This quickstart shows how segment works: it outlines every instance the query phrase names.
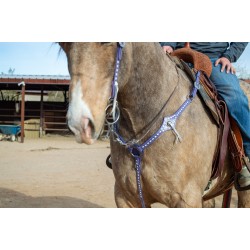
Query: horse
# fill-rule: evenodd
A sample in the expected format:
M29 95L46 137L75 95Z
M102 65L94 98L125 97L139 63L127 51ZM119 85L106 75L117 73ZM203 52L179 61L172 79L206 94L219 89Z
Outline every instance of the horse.
M67 115L68 126L75 135L76 141L80 143L92 144L99 136L108 113L112 117L110 142L112 167L115 178L114 193L117 207L150 207L155 203L160 203L171 208L198 208L204 206L203 195L211 176L213 157L217 142L217 127L198 95L193 96L189 103L173 123L169 123L178 109L190 98L194 85L190 79L162 49L158 43L123 43L108 42L82 43L62 43L58 43L66 54L71 81L69 92L69 105ZM142 150L138 145L144 145L158 131L166 117L171 118L167 123L168 129ZM250 207L250 200L249 191L241 191L238 197L238 207ZM225 162L228 171L234 171L228 153Z

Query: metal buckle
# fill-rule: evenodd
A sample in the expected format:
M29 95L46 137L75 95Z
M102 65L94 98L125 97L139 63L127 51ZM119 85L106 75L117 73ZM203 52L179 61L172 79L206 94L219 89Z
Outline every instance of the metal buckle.
M194 85L196 89L200 89L200 83L196 81L195 81Z

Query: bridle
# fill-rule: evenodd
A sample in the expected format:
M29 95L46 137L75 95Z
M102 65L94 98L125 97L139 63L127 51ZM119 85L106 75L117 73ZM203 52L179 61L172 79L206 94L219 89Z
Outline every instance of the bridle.
M122 58L122 50L125 45L125 43L123 42L119 42L118 45L117 49L115 65L115 69L113 78L111 86L111 96L109 100L109 102L106 108L106 122L107 122L109 126L111 126L117 123L120 117L120 111L118 105L117 99L119 87L118 89L118 76L120 67L120 63Z
M142 207L146 208L144 200L141 183L141 173L142 157L145 149L158 139L161 135L167 131L172 131L175 135L177 140L181 141L181 137L176 129L176 124L177 120L190 103L192 102L197 93L197 91L200 87L200 74L199 70L196 74L196 79L193 87L188 97L175 113L169 116L164 117L162 124L159 129L144 142L140 143L141 139L145 137L145 134L139 139L134 139L127 141L119 134L118 127L118 123L120 116L120 112L117 99L118 93L118 76L120 67L120 63L122 58L122 50L126 44L123 42L119 42L117 48L116 56L115 69L114 75L111 87L111 96L108 104L106 110L106 121L108 125L110 130L113 134L116 141L123 146L125 146L131 154L135 161L135 165L137 186L139 198L141 202ZM165 104L161 110L164 110L168 102L173 95L176 89L175 88Z

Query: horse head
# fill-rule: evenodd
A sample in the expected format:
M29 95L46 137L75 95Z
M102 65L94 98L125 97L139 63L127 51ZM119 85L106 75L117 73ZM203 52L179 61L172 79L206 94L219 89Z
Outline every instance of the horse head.
M81 143L92 144L99 135L104 123L106 107L111 94L111 84L113 79L114 73L116 55L117 43L66 43L60 42L59 44L66 54L68 61L68 67L71 78L71 82L69 92L69 106L67 115L68 125L72 132L75 134L77 142Z

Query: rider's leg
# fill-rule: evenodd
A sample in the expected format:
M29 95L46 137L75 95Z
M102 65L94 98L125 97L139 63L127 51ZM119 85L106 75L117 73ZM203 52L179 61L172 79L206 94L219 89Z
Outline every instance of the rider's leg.
M247 157L250 158L250 112L249 107L248 100L246 96L240 87L239 81L237 77L233 74L224 72L221 72L221 64L216 67L214 65L216 59L212 59L213 68L212 73L210 78L215 85L219 95L223 98L227 105L229 113L232 117L237 123L241 131L243 142L244 150ZM247 158L241 173L239 175L239 185L242 187L246 187L250 190L250 173L249 175L250 165Z

